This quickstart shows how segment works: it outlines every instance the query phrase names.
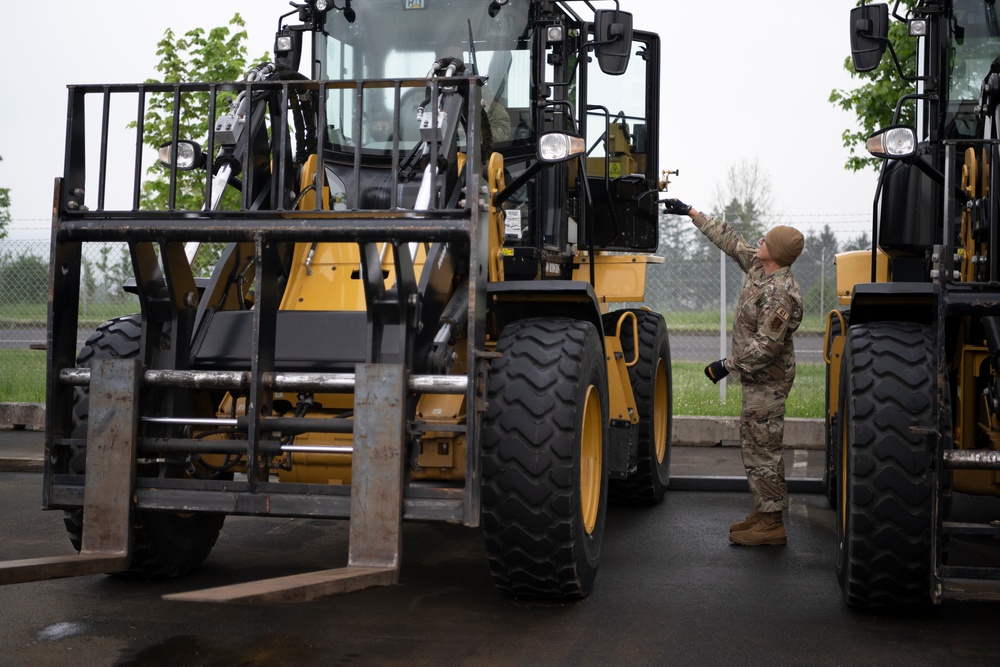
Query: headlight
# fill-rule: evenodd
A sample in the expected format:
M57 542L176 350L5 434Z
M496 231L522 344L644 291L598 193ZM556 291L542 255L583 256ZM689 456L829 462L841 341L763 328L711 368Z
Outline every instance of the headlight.
M538 158L544 162L561 162L584 153L585 149L584 138L576 136L557 132L550 132L540 136L538 143Z
M292 35L289 33L279 33L276 35L275 46L274 48L276 53L285 53L290 52L293 48L294 44Z
M868 138L866 145L868 152L875 157L884 158L904 158L913 156L916 151L916 134L914 129L906 126L894 126L877 131Z
M928 27L928 21L925 19L910 19L908 22L908 34L913 37L922 37L927 35Z
M158 148L158 159L162 166L170 168L172 162L176 162L176 169L181 170L192 170L204 166L204 157L200 145L193 141L179 141L175 143L166 143Z

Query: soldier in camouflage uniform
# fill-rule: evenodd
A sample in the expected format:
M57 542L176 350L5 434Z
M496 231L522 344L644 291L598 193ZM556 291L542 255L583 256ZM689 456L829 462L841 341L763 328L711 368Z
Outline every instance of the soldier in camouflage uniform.
M746 275L738 301L732 339L732 354L709 365L704 372L715 383L731 372L739 376L743 386L740 436L743 460L755 506L752 514L730 526L730 540L737 544L752 546L786 544L786 534L781 515L789 503L784 472L783 441L785 402L795 377L795 357L792 337L801 322L803 313L800 289L790 267L802 250L805 241L799 230L786 226L777 226L755 245L749 243L729 225L700 213L677 199L666 201L666 212L677 215L689 215L698 229L712 242L737 262Z

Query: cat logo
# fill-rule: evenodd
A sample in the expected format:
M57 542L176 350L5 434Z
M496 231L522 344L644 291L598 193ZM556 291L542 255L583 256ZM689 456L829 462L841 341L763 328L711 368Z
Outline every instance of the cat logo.
M426 0L404 0L404 9L409 10L414 9L418 10L425 9Z

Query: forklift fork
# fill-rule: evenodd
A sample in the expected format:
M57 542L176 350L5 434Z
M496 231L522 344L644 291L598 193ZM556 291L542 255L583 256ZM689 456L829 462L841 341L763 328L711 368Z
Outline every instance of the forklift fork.
M349 558L345 567L163 596L167 600L225 602L297 602L399 582L404 472L406 373L403 364L360 364L356 367L354 454L351 494ZM123 571L130 564L132 543L132 508L138 428L139 360L95 360L91 373L82 541L80 555L28 559L0 562L0 585L75 576Z
M118 572L127 568L131 558L132 538L132 499L135 477L138 408L139 366L137 359L107 359L94 362L91 372L91 384L87 438L82 543L79 555L15 560L0 562L0 585L92 574Z
M299 602L398 582L401 556L405 429L405 398L407 394L407 379L403 364L359 364L356 368L354 445L351 492L348 566L344 567L181 593L165 595L166 600L212 602Z

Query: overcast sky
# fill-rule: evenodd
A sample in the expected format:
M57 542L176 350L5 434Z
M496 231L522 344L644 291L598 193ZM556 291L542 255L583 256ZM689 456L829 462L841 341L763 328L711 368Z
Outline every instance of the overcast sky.
M849 52L848 14L854 0L821 0L794 4L794 16L779 16L779 5L732 0L697 2L674 0L621 0L622 9L633 12L635 27L660 33L663 45L660 164L664 168L681 170L672 180L670 194L706 211L712 208L728 167L743 160L757 160L770 179L774 210L785 224L830 226L841 235L854 236L869 229L875 172L851 173L843 168L849 152L841 145L841 131L854 125L854 116L836 109L827 100L831 89L856 86L842 65ZM180 35L192 28L222 26L239 10L249 32L248 51L252 57L271 50L278 16L292 9L285 0L170 0L166 2L128 2L105 0L49 0L45 3L5 2L0 10L0 82L4 94L0 112L0 187L11 188L12 238L48 238L53 180L62 170L66 111L66 85L76 83L135 83L155 76L156 44L168 26Z

